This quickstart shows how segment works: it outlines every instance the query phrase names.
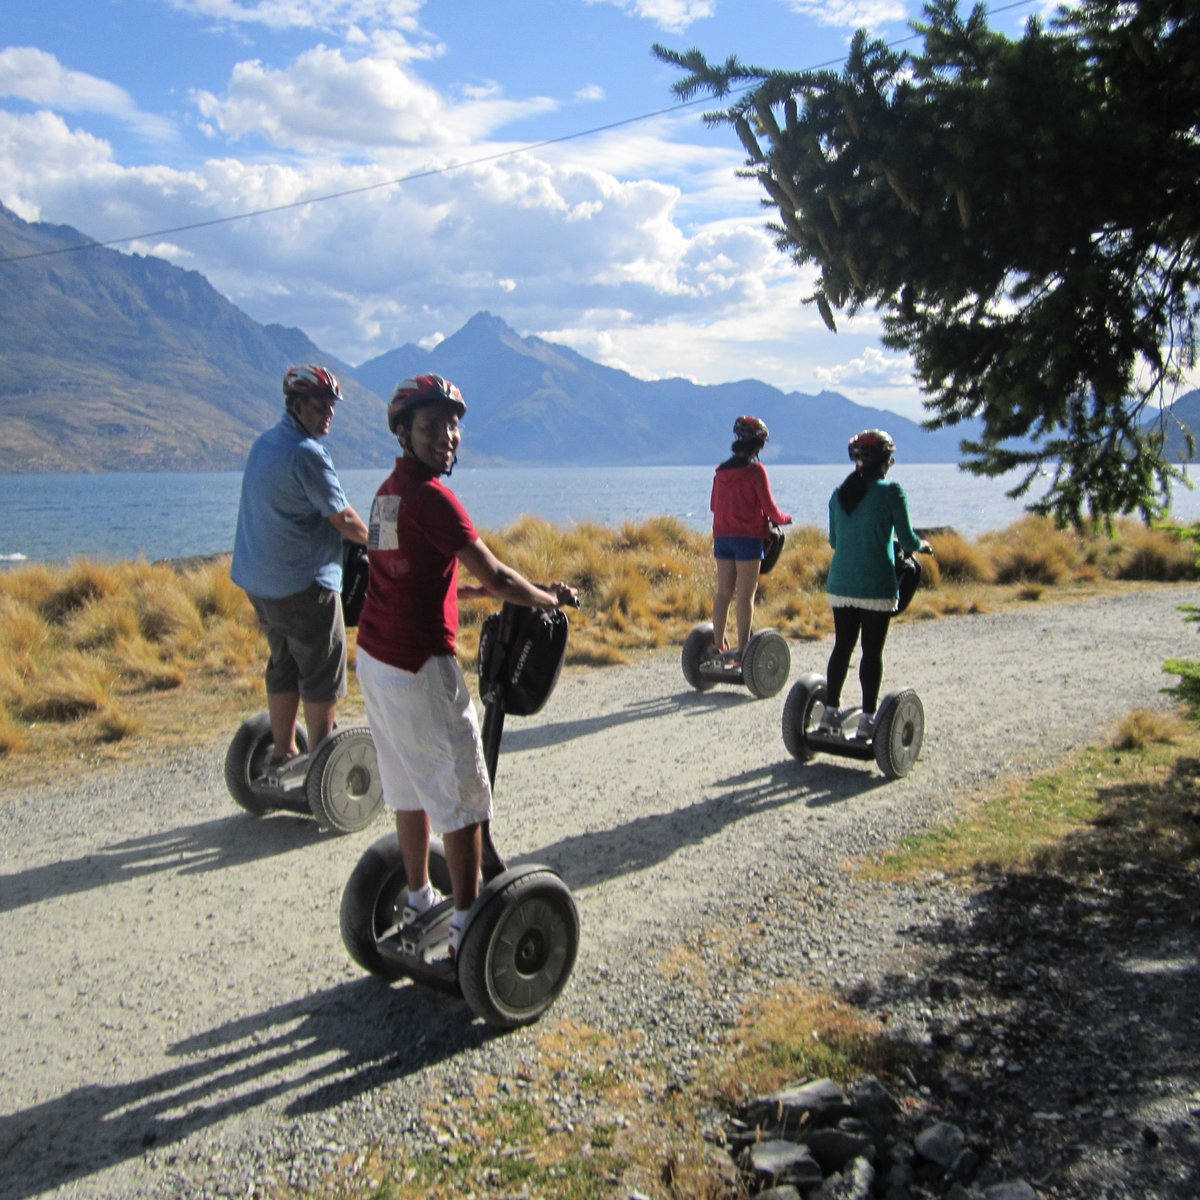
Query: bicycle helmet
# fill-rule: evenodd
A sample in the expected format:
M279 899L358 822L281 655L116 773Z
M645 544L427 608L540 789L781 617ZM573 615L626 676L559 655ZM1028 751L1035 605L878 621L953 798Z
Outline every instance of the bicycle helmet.
M437 374L426 374L404 380L394 389L388 408L388 424L390 432L395 435L399 424L406 415L421 407L440 401L449 401L455 408L460 419L465 415L467 408L460 391L454 384Z
M342 400L342 394L337 380L333 374L325 368L309 364L289 368L284 375L282 387L286 400L316 398L328 398L336 402Z
M848 448L850 460L865 467L870 467L888 463L893 458L895 451L895 442L884 430L872 429L858 433L850 439Z
M735 437L739 440L756 440L765 443L769 437L769 431L764 421L752 416L740 416L734 421L733 432Z

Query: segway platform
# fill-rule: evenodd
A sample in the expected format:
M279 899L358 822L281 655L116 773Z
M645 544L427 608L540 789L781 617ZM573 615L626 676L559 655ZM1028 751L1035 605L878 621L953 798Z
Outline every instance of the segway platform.
M867 761L873 758L884 775L891 779L901 778L909 772L919 757L925 725L923 705L914 689L905 689L885 695L878 707L871 738L859 738L856 734L860 708L844 710L839 730L834 731L821 728L827 700L827 681L823 675L812 673L804 676L792 687L785 702L782 719L783 740L790 754L800 761L810 761L818 752Z
M448 941L453 908L451 879L441 841L430 839L429 882L447 898L406 926L402 920L408 889L401 853L394 833L378 839L360 859L343 892L339 922L343 941L352 959L372 974L392 980L406 977L462 998L487 1023L510 1029L536 1021L562 992L574 967L580 935L578 908L567 886L554 870L536 863L509 868L499 856L486 824L483 828L483 885L462 929L456 957L450 957ZM505 714L530 715L540 710L556 684L566 652L568 622L562 611L529 609L508 604L485 621L480 641L479 675L484 711L482 738L489 777L494 787Z
M681 654L682 669L685 679L692 688L703 691L720 684L733 684L746 687L755 698L768 698L778 693L787 681L791 665L790 651L786 639L774 629L753 634L743 654L740 665L734 666L709 657L713 644L713 625L709 621L695 626L686 638Z

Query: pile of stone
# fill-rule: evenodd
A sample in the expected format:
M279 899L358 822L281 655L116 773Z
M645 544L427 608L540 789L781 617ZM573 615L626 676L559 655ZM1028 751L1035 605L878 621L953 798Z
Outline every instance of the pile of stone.
M964 1131L951 1123L913 1121L877 1079L866 1076L847 1091L829 1079L803 1082L747 1103L711 1135L729 1149L750 1193L763 1200L1037 1200L1038 1194L1027 1181L999 1179L987 1161L987 1146L970 1142Z

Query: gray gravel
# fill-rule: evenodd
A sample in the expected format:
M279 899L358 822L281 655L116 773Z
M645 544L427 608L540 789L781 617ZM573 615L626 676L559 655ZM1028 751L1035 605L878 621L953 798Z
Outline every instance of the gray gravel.
M255 821L233 806L222 783L223 743L120 772L96 773L79 786L0 794L0 959L4 1002L0 1033L0 1196L257 1196L276 1184L307 1186L380 1144L407 1153L435 1145L427 1101L465 1093L482 1074L516 1087L546 1028L566 1019L616 1033L639 1028L645 1037L629 1054L667 1064L685 1087L692 1061L755 992L787 980L845 982L868 974L902 947L904 925L938 918L964 901L946 888L907 898L916 911L880 913L877 900L847 880L845 864L949 815L957 803L1003 776L1048 766L1133 707L1164 707L1162 660L1195 651L1194 636L1176 611L1195 594L1166 588L1136 595L949 620L898 622L889 639L885 687L914 686L926 705L924 756L906 779L888 784L871 764L823 758L804 766L789 759L779 732L784 695L757 702L737 688L690 692L673 652L622 669L568 671L542 714L508 721L497 792L497 841L510 859L543 861L561 872L580 904L584 940L569 989L539 1026L502 1036L473 1019L465 1006L410 984L382 985L349 961L336 929L341 888L362 851L387 825L339 838L283 813ZM688 987L662 965L682 945L711 967L701 986ZM828 644L792 643L792 677L823 668ZM560 1121L579 1119L587 1097L559 1097Z

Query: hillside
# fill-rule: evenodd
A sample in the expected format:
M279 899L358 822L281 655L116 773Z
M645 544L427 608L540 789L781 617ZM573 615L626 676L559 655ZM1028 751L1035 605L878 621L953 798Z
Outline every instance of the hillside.
M347 375L346 397L329 443L336 462L387 463L392 449L381 436L383 403L351 378L349 368L318 348L299 329L259 325L221 296L199 273L179 269L162 260L98 248L27 259L0 265L0 418L0 472L240 469L252 439L276 418L282 407L281 378L288 364L316 359ZM0 257L49 251L88 240L71 227L26 223L0 205Z
M481 312L430 352L409 343L353 368L317 346L299 329L259 324L219 294L203 276L160 260L96 246L72 253L53 253L89 240L71 227L25 222L0 204L0 258L16 258L0 265L0 472L240 469L253 438L281 412L281 374L291 363L317 360L336 370L346 395L328 444L340 468L387 466L397 450L385 427L385 400L398 380L420 371L438 371L459 384L468 400L467 449L472 464L661 465L711 463L727 451L734 417L747 411L763 418L772 430L766 461L805 464L845 462L847 437L864 427L888 428L907 462L957 462L961 437L977 435L977 425L933 432L890 411L856 404L836 393L788 393L756 379L705 387L681 378L648 381L593 362L566 347L518 334L497 316ZM1200 430L1200 393L1179 402L1174 417ZM1184 441L1172 423L1172 453Z

